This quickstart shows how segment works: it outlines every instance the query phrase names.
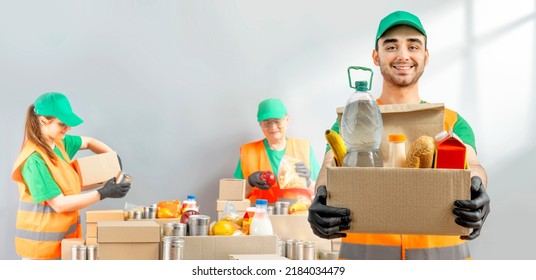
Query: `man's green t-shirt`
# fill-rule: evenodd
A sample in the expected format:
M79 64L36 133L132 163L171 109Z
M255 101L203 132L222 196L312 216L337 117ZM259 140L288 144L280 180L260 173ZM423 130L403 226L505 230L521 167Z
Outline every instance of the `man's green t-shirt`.
M43 159L39 153L34 152L26 160L21 170L22 176L28 187L33 200L35 203L39 203L55 197L61 194L62 192L60 188L54 180ZM82 142L81 136L65 135L63 142L68 156L72 159L80 149ZM54 153L62 160L66 161L57 146L54 149Z

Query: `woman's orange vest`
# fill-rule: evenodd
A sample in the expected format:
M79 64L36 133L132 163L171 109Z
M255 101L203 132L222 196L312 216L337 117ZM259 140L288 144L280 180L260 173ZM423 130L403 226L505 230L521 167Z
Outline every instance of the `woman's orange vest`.
M339 259L371 259L375 260L388 259L408 259L421 260L425 259L444 260L467 259L471 258L467 242L463 240L458 236L413 235L381 234L365 234L347 233L347 237L343 238L339 254ZM457 120L457 112L445 108L444 113L444 129L448 130L452 129Z
M20 200L17 216L15 240L16 253L25 258L36 259L59 259L61 256L61 241L65 238L80 238L82 233L78 211L63 213L58 213L45 202L38 203L34 203L28 187L25 183L21 173L21 170L28 157L35 152L39 153L43 159L52 176L62 191L64 196L79 194L81 191L81 185L79 177L72 166L62 141L58 140L55 142L67 162L58 157L56 165L52 162L44 151L31 141L27 141L15 162L13 168L12 179L18 183Z
M242 171L244 178L248 178L249 175L257 171L273 171L264 145L264 140L261 140L243 145L240 149L240 159ZM251 204L255 204L256 199L267 199L269 203L275 203L280 198L296 199L300 197L306 198L310 200L313 194L310 189L298 188L280 189L278 182L267 190L261 190L254 187L250 194L246 197L250 199ZM285 156L292 157L301 160L310 170L310 145L308 141L294 138L287 138Z

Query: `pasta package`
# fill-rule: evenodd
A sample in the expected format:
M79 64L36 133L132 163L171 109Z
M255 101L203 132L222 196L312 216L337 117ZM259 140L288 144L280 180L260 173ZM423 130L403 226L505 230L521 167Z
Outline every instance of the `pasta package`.
M307 189L307 182L305 177L300 177L296 170L296 163L303 162L293 157L284 156L281 161L279 166L278 179L280 189L300 188Z

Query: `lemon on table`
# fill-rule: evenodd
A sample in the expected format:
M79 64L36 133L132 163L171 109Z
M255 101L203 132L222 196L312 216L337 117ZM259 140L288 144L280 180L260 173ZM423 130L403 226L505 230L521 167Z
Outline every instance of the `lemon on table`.
M232 222L225 220L220 220L215 223L212 228L212 231L214 235L231 235L234 233L235 229L235 227Z

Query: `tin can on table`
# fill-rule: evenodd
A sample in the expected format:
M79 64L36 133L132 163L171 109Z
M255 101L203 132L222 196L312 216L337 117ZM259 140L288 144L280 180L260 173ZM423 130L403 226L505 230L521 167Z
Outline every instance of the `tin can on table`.
M77 244L71 246L71 259L74 260L86 260L87 258L86 252L87 250L85 245Z
M181 260L183 259L184 239L181 238L177 236L164 236L162 239L162 259L165 260Z
M98 245L89 245L86 247L87 253L87 260L98 260Z

